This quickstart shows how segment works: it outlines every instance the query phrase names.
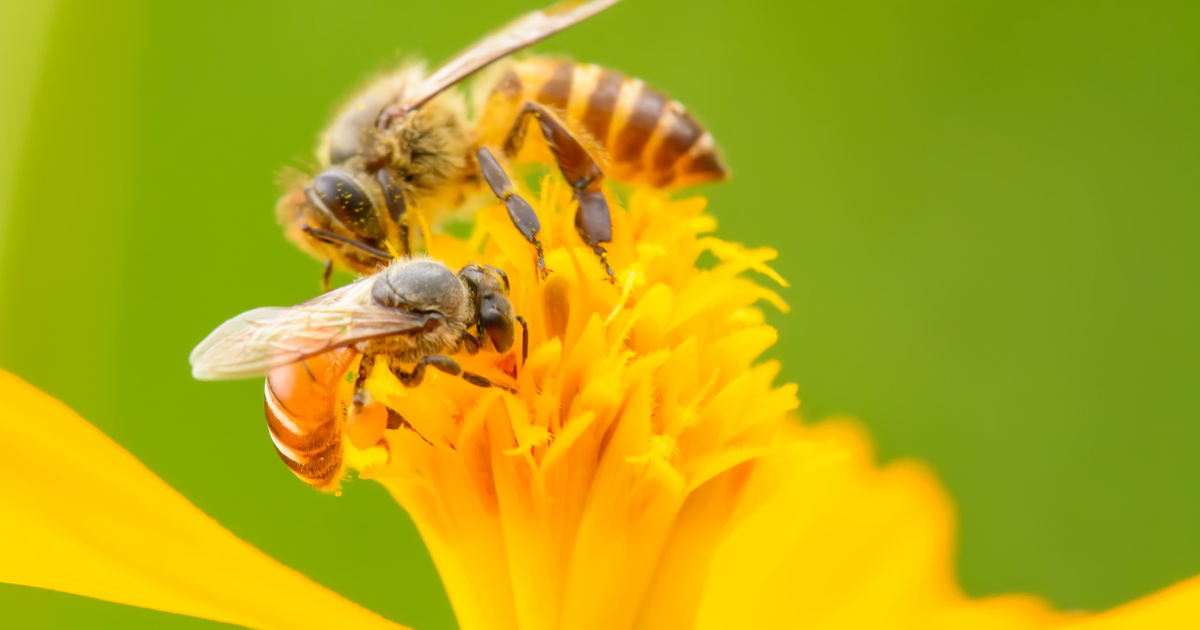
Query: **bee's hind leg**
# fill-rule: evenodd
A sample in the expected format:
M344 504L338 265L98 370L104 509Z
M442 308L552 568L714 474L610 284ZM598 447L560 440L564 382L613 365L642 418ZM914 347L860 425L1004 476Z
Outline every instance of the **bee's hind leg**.
M530 204L515 191L511 181L492 153L485 147L480 147L476 153L482 175L495 195L504 202L511 220L523 237L535 247L539 274L544 278L546 274L542 245L537 238L540 227L540 221Z
M518 114L506 139L504 147L505 154L511 158L519 153L523 144L528 117L534 117L565 179L572 188L579 207L575 219L575 226L581 237L599 258L604 266L610 281L615 281L613 272L607 260L607 253L600 243L611 242L612 232L610 211L602 190L603 173L591 155L565 125L539 103L526 102Z
M355 383L354 392L348 412L347 423L352 441L357 440L356 447L361 445L364 449L380 441L383 429L394 430L403 427L411 431L427 443L433 444L422 435L399 413L375 399L364 386L373 368L375 357L364 355L359 364L359 372ZM355 426L362 420L376 414L375 424L366 419L366 425L375 425L367 428ZM386 413L386 420L377 417Z
M465 370L452 358L441 355L429 355L422 358L409 373L394 367L394 374L404 386L410 388L417 387L423 380L426 367L431 366L445 373L459 377L471 384L480 387L497 387L516 394L516 389L495 383L483 376Z

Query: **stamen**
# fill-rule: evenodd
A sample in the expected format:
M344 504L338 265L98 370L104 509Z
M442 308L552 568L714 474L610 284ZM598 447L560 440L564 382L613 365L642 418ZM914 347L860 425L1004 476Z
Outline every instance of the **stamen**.
M608 316L605 322L606 326L609 325L616 316L622 309L628 301L635 284L641 277L641 275L636 268L632 267L625 272L626 278L620 299L616 306Z

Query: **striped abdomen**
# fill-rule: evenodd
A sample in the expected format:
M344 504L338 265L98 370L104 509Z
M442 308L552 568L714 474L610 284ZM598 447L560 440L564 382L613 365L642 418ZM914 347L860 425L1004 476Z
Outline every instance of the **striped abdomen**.
M564 118L569 128L603 150L604 155L596 156L607 176L618 181L647 184L654 187L671 188L727 178L730 173L721 160L712 136L680 104L638 80L599 66L545 58L532 58L515 63L497 82L481 118L481 142L499 145L507 134L520 107L525 101L534 101L550 107ZM537 132L531 128L528 133L536 138Z
M342 468L342 430L338 405L338 388L340 380L350 368L357 355L355 350L347 348L334 351L272 370L268 375L265 386L265 409L270 435L280 458L302 481L318 489L330 488L338 481Z

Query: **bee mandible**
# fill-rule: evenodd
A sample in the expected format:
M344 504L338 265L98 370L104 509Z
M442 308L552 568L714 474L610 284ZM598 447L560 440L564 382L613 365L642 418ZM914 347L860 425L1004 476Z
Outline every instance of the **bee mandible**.
M462 368L450 355L465 350L472 354L489 347L502 354L514 347L516 323L523 327L522 354L528 354L528 333L524 319L514 313L507 276L497 268L473 263L456 272L440 261L422 257L397 259L381 271L291 308L256 308L227 321L205 338L189 356L195 379L220 380L265 376L265 410L270 436L281 459L301 480L318 489L333 488L342 472L343 435L347 427L368 416L386 420L388 429L407 425L403 418L372 398L363 385L377 362L384 361L405 388L418 386L429 366L480 387L510 388ZM361 355L351 404L344 419L338 401L338 385Z
M328 291L333 268L368 274L394 253L410 255L409 207L455 205L486 185L505 205L512 222L535 250L538 269L545 273L536 212L516 191L496 154L513 161L520 154L530 120L540 132L579 204L575 222L578 233L613 276L603 245L613 238L609 208L601 187L605 177L662 188L675 188L729 177L711 135L678 103L636 79L602 67L537 56L518 61L473 89L487 96L476 117L467 117L465 93L453 87L488 65L614 5L618 0L571 0L524 16L476 43L429 74L413 65L374 80L346 104L323 135L316 154L322 170L314 177L294 180L277 205L277 215L290 239L325 264L322 286Z

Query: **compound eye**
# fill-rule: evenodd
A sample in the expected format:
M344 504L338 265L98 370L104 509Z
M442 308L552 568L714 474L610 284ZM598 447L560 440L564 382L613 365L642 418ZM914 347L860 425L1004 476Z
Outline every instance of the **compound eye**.
M512 304L505 298L494 296L489 296L482 301L480 312L480 320L483 325L487 335L498 352L505 352L512 347L514 340L514 320Z
M511 292L510 282L506 273L501 269L491 265L487 265L488 270L489 269L502 280L504 291L507 294Z
M406 203L401 190L394 182L390 172L385 168L377 171L377 178L383 192L385 202L390 217L394 223L401 224L404 219L406 212Z
M371 199L351 175L339 169L329 169L319 174L314 180L310 188L310 200L316 201L318 206L325 210L357 235L376 241L381 240L384 236L377 212Z

